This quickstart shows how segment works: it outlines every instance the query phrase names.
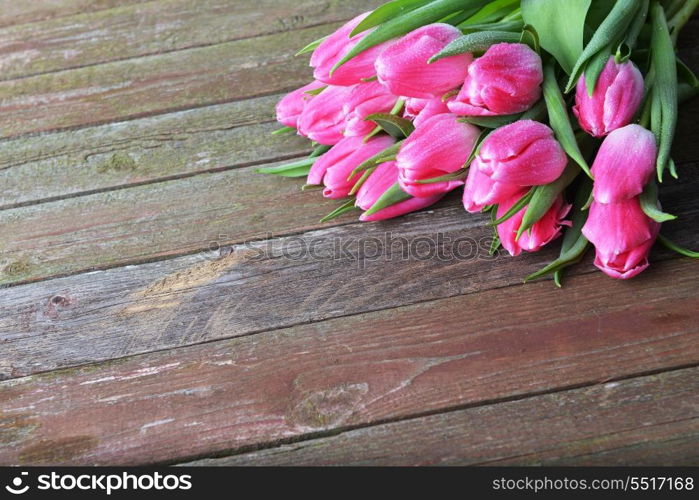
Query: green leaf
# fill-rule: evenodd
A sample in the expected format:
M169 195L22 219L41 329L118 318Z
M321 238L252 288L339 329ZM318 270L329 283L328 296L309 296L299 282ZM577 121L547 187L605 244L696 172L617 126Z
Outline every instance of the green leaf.
M699 253L685 248L678 245L667 238L659 234L658 240L661 244L667 248L676 252L681 255L695 259L699 258Z
M655 181L651 180L645 187L639 198L640 204L643 211L646 215L657 222L662 223L678 218L674 215L663 212L658 206L658 187Z
M548 212L560 194L570 185L580 172L577 166L571 162L569 162L561 176L553 182L546 185L536 186L533 190L533 194L525 212L517 234L516 239L520 237L523 232L529 229Z
M491 129L496 129L520 120L528 119L535 120L540 120L543 116L546 110L545 101L541 100L526 112L508 115L488 116L464 116L459 118L459 120L484 128Z
M325 85L315 89L306 90L304 93L311 96L315 96L318 95L324 91L328 86L329 85Z
M581 152L575 137L568 113L567 107L559 88L554 69L553 64L547 64L544 69L543 93L551 127L555 133L557 139L569 157L573 159L588 176L592 178L590 169Z
M309 158L316 158L320 156L331 149L332 146L326 145L318 145L309 156Z
M502 19L506 15L512 13L519 4L519 0L493 0L460 24L459 28L475 24L488 23Z
M302 177L308 175L309 171L317 158L304 158L304 159L286 164L277 166L267 167L261 167L254 170L258 173L269 174L285 177Z
M348 178L348 181L360 172L384 162L393 160L398 152L403 141L399 141L361 163L351 172Z
M363 171L361 177L357 180L352 188L349 193L350 197L356 194L363 184L375 170L378 167L374 166L367 169Z
M524 281L527 282L549 274L554 273L555 284L560 287L560 272L565 268L578 262L582 259L589 244L588 240L582 233L582 229L587 219L587 212L581 209L591 194L592 186L591 180L583 177L584 181L578 190L572 211L572 226L566 231L564 235L559 258L555 260L540 270L527 276Z
M652 30L651 51L651 59L655 74L652 97L654 109L651 113L651 126L655 133L659 135L658 154L656 162L657 175L660 182L662 182L663 172L669 165L671 148L677 123L678 106L677 68L674 48L662 7L658 4L654 4L651 13ZM654 123L654 119L661 123ZM657 98L658 104L654 104Z
M365 120L374 122L386 132L393 137L400 139L408 136L413 132L415 128L411 121L401 117L387 113L377 113L366 116Z
M576 62L583 50L584 23L591 0L567 0L563 2L552 0L521 0L522 15L526 24L532 25L538 34L542 48L553 55L566 72L570 74Z
M414 181L415 183L420 184L429 184L441 182L446 182L456 180L461 180L466 178L468 170L463 168L454 172L437 177L426 179L419 179Z
M515 20L511 21L505 21L493 23L473 24L464 26L460 24L460 28L464 34L485 31L497 31L520 32L524 29L524 23L520 20Z
M331 73L343 64L364 51L388 40L405 34L424 25L435 22L455 12L484 5L489 0L434 0L415 9L387 20L373 31L363 38L339 61L332 68Z
M365 217L371 215L385 208L413 197L402 190L397 182L384 192L379 198L368 210L364 212Z
M534 195L535 188L533 187L521 198L514 204L510 208L503 216L492 221L488 224L495 226L499 225L506 221L515 215L526 206Z
M297 56L314 51L324 40L328 38L329 34L325 36L311 42L298 51L295 55L296 56Z
M483 31L464 35L450 42L446 47L429 59L428 64L444 58L468 52L473 53L483 53L492 45L503 42L512 43L519 43L521 36L519 33L515 33L504 31Z
M584 70L586 90L587 90L589 96L592 96L598 79L606 64L611 54L610 46L606 46L591 58L587 63Z
M646 22L650 4L649 0L641 0L641 5L635 17L632 21L625 39L624 44L628 46L630 50L634 50L638 38Z
M432 0L393 0L380 6L360 22L351 32L349 36L352 37L362 32L375 27L389 20L409 12L430 2Z
M577 59L573 68L569 73L570 78L566 87L565 92L569 92L574 86L587 62L601 50L622 40L626 31L633 19L640 5L639 0L618 0L608 15L594 33L591 39Z
M350 199L331 212L320 220L321 223L326 222L335 218L347 212L351 211L355 209L355 199Z

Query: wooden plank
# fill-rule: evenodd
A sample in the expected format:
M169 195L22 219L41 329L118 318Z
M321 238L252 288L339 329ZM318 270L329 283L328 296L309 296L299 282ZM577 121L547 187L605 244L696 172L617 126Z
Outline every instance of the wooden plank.
M118 464L184 460L328 432L510 398L590 384L699 363L699 326L695 312L699 306L695 263L684 260L664 261L634 281L622 282L591 274L571 278L570 286L558 291L547 282L509 287L366 314L344 317L260 334L122 359L97 365L47 373L0 383L3 431L0 464ZM212 309L206 323L226 330L234 320ZM133 344L141 343L138 326L130 331ZM190 332L195 337L206 325L191 323ZM191 315L184 308L180 323L191 322ZM240 312L255 305L242 304ZM320 283L320 276L307 276Z
M495 260L487 256L491 232L482 216L466 216L456 198L430 213L420 213L382 224L352 224L238 246L234 253L206 252L169 260L50 280L0 291L0 376L5 378L135 354L257 332L277 328L521 283L522 278L552 260L558 251L555 244L541 252L513 259L504 256ZM104 244L86 247L77 240L119 242L120 252L129 253L141 247L145 233L154 251L171 252L173 243L189 238L205 247L217 239L248 238L250 230L266 231L270 220L255 218L261 211L247 212L225 199L219 211L188 207L199 219L190 236L178 220L187 193L175 192L167 216L157 217L144 201L137 218L121 232L111 223L113 214L78 205L75 224L86 228L36 251L34 261L13 263L7 272L32 272L32 264L44 270L52 263L39 261L56 255L69 264L92 248L95 266L108 262ZM668 226L663 232L685 246L699 247L699 212L691 190L675 192L674 203L665 206L681 215L681 221ZM221 183L214 175L200 177L212 183L200 186L203 193ZM42 211L49 220L36 231L58 234L50 222L50 211ZM288 205L283 194L271 197L270 207L281 200L280 215ZM123 212L141 202L126 199L119 206ZM250 196L259 194L264 186L251 185ZM592 269L588 262L576 272L588 272ZM80 220L80 213L91 213L90 221ZM284 220L298 223L293 212ZM668 253L660 252L656 259L668 258ZM229 233L234 226L240 234ZM598 274L600 283L608 279Z
M197 0L161 0L129 5L122 7L25 25L10 27L0 30L0 78L4 80L107 62L213 44L250 37L280 32L349 19L360 12L373 9L380 4L380 0L363 0L348 2L337 0L301 0L293 2L280 2L276 0Z
M681 370L533 397L515 401L477 407L349 431L330 437L298 442L275 448L222 458L196 461L187 465L226 466L256 465L279 466L359 465L363 466L488 465L628 466L651 465L660 466L699 465L699 367Z
M318 192L302 192L298 189L302 181L257 174L252 167L112 191L36 205L0 211L0 285L161 258L191 253L207 249L212 241L229 244L309 230L324 226L317 221L337 205L322 198ZM668 198L668 210L695 210L689 198L699 185L694 181L699 175L695 169L681 168L681 182L664 188ZM447 224L468 224L474 220L481 226L484 218L468 216L459 205L457 192L449 197L447 202L452 207ZM441 223L438 219L430 219L426 230L431 231ZM671 199L671 193L678 189L688 194ZM339 222L350 222L356 214L344 216ZM107 165L115 163L112 155L106 155ZM176 154L176 150L165 150L163 154Z
M0 209L57 198L227 168L264 163L306 154L310 151L310 143L299 136L287 134L274 137L269 134L278 127L274 119L274 105L281 95L275 95L247 100L83 129L38 136L23 137L5 142L0 150Z
M0 209L120 187L216 170L291 158L307 153L310 149L309 143L296 135L269 136L275 128L274 105L283 94L268 96L134 120L45 135L22 137L6 141L0 151ZM699 98L687 105L682 114L681 126L673 156L679 165L699 159L699 144L689 137L693 116L699 113ZM680 168L680 176L691 175L692 164Z
M63 17L88 12L93 12L136 3L145 2L151 0L34 0L28 1L6 0L0 0L0 27L34 22Z
M143 57L8 81L0 82L0 135L7 138L23 134L84 126L231 101L280 92L297 87L312 80L307 57L293 57L298 48L336 28L338 24L328 24L315 27L180 51Z

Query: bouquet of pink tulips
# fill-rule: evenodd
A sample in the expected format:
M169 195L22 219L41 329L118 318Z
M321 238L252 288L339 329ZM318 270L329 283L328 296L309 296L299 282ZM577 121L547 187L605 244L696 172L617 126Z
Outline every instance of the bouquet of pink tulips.
M292 177L308 176L306 187L319 186L325 198L346 200L323 220L359 208L361 221L378 221L428 207L452 190L461 189L466 212L490 212L495 232L494 249L501 245L512 255L537 251L564 233L560 257L530 278L553 274L558 285L562 269L580 260L591 242L596 251L595 265L609 276L627 280L648 267L648 254L656 240L685 255L697 257L697 253L681 248L659 235L661 223L676 217L660 210L657 187L666 174L678 176L670 153L677 120L678 103L699 91L698 79L675 55L676 36L698 5L699 0L394 0L357 17L326 37L311 43L298 53L311 53L314 81L284 97L277 105L277 118L285 127L274 133L295 132L313 141L315 149L309 158L282 166L260 168L261 172Z

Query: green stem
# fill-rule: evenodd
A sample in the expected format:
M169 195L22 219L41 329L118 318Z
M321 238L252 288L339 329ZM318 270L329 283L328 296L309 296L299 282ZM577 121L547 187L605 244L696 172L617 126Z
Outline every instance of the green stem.
M667 238L659 234L658 240L661 244L667 248L676 252L684 256L692 258L699 258L699 252L695 252L684 248L676 244Z
M692 16L693 13L699 5L699 0L687 0L677 13L673 15L668 23L668 25L671 31L671 38L675 44L679 33Z

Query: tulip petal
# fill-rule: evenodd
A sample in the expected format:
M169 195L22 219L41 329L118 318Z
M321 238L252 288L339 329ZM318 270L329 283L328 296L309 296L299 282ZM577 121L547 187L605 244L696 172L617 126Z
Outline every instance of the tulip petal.
M595 200L601 203L613 203L640 195L654 173L657 150L654 135L649 131L638 125L632 124L615 130L608 135L600 147L592 167L592 173L595 179L593 194Z

